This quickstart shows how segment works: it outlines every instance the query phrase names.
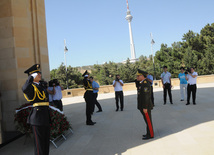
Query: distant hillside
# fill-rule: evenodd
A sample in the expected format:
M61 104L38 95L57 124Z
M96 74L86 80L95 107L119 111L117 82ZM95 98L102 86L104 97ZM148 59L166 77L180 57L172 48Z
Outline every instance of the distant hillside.
M74 67L77 68L80 73L84 73L85 71L86 70L91 73L91 71L94 67L92 65L88 66L80 66L82 67L78 66L80 67Z

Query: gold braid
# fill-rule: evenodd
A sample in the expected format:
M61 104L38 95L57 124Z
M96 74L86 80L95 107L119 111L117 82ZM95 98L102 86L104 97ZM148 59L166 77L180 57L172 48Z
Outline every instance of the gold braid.
M92 85L88 82L90 81L87 81L88 85L87 88L92 89Z
M32 100L28 99L28 97L26 96L26 94L24 93L24 97L26 98L27 101L34 101L36 97L36 94L40 100L44 100L46 98L45 92L43 90L42 93L38 89L35 85L32 84L33 87L34 87L34 96ZM43 93L43 94L42 94Z

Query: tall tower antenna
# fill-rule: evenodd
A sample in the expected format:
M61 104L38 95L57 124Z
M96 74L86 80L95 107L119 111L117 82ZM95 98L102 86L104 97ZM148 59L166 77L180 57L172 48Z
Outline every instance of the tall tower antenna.
M129 28L130 42L131 57L130 63L131 62L136 62L137 61L135 53L135 49L134 44L132 32L131 23L133 17L131 16L129 8L128 0L126 0L127 6L127 13L126 17L125 17L128 22Z
M127 12L129 9L128 0L126 0L127 4Z

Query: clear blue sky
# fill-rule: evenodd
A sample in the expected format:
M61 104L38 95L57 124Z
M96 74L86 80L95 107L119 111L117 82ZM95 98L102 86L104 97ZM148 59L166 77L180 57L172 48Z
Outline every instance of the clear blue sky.
M66 54L67 64L73 67L97 64L110 61L121 62L131 57L130 48L130 42L128 24L125 18L127 9L126 4L126 0L45 0L48 47L49 55L50 69L58 68L63 61L64 63L64 39L66 39L68 49L68 53ZM147 56L151 55L150 34L152 31L155 43L153 47L154 52L160 49L160 46L163 42L169 46L174 42L181 41L183 34L191 30L197 33L207 24L210 24L214 22L214 0L143 0L129 0L129 8L133 17L132 23L132 29L136 53L136 57L143 55Z

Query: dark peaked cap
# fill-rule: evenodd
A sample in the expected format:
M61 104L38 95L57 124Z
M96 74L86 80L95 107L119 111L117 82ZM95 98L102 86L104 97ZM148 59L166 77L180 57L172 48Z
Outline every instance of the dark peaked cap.
M40 70L40 65L38 64L36 64L34 65L28 69L23 73L25 73L29 75L35 73L41 73Z
M144 75L144 77L146 77L148 73L142 70L138 69L137 71L137 75Z
M83 77L88 74L89 74L87 71L87 69L82 75Z

